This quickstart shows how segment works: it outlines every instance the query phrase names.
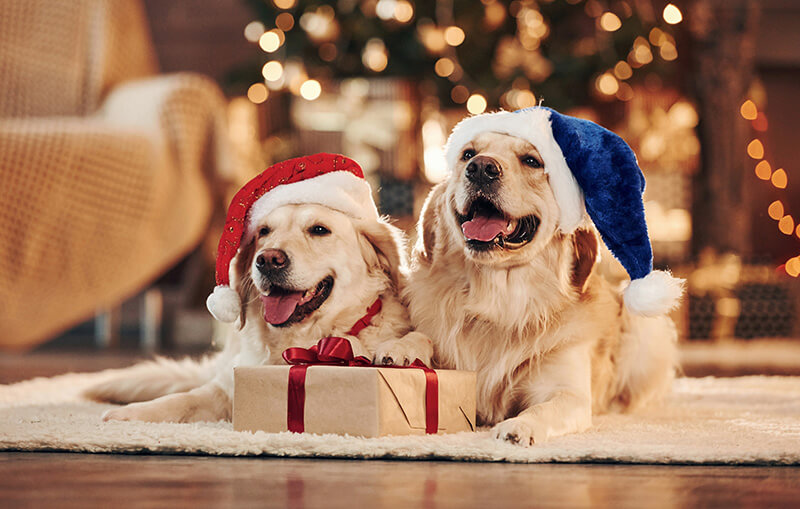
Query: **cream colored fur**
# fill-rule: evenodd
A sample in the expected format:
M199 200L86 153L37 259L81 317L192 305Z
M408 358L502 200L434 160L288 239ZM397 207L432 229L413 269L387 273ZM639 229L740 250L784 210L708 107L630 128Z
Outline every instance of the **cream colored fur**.
M494 435L501 439L525 445L544 442L550 437L589 429L593 414L612 409L631 409L662 396L672 381L676 359L674 326L666 316L646 317L630 315L622 305L621 293L592 270L596 262L597 238L590 224L568 234L559 230L560 212L544 169L524 166L519 160L529 154L542 161L536 147L519 138L499 133L482 133L458 149L459 154L469 147L479 155L495 158L502 170L500 187L493 192L493 200L508 217L517 218L535 214L541 221L533 241L516 250L498 249L479 253L468 248L454 212L466 214L472 188L465 177L466 161L458 159L449 179L431 191L418 223L418 242L413 251L410 279L405 291L414 327L434 340L434 365L442 368L475 370L478 374L478 417L481 424L494 426Z
M365 355L381 364L408 364L417 358L429 364L432 353L431 341L411 329L408 314L397 293L405 275L405 260L402 233L383 220L373 219L357 220L322 205L283 205L267 214L257 229L268 226L270 234L245 244L231 266L231 286L239 291L243 306L242 316L232 327L223 350L215 356L199 363L162 361L136 366L119 377L89 389L86 394L94 399L132 404L108 411L103 419L186 422L228 420L231 416L234 367L285 363L280 355L288 347L309 347L325 336L342 336L350 339L355 355ZM259 294L267 292L269 282L262 279L255 267L255 256L268 249L282 249L292 260L288 283L297 288L312 288L328 275L334 276L334 285L330 295L320 307L301 322L283 327L272 326L263 319ZM345 335L379 296L382 301L382 310L357 337ZM318 223L332 232L323 236L310 235L309 229Z

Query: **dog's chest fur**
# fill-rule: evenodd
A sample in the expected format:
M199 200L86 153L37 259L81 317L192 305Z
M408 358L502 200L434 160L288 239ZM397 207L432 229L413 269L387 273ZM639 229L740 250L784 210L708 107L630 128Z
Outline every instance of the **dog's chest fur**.
M577 296L569 283L571 257L563 256L563 245L555 243L542 253L541 263L501 270L482 267L469 262L465 265L446 263L447 257L443 256L433 265L419 264L408 289L412 320L420 331L436 339L435 357L437 366L449 369L473 370L477 372L479 421L483 424L492 424L516 414L530 390L519 390L524 384L537 384L537 370L543 358L556 349L579 342L588 342L590 348L600 354L593 357L593 373L613 374L610 346L619 335L619 330L613 330L621 306L599 278L593 275L582 296ZM598 387L609 386L611 381L604 380Z

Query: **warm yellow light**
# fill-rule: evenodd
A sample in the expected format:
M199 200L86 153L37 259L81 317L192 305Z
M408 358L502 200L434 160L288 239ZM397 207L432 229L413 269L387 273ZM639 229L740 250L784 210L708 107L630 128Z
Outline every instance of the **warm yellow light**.
M283 67L281 63L277 61L269 61L263 66L262 70L262 74L266 80L271 81L276 81L280 79L283 73Z
M472 94L468 99L466 105L468 111L472 114L479 114L484 112L487 106L487 101L482 95L478 94Z
M260 21L254 21L247 24L244 30L244 35L247 40L251 42L258 42L260 37L266 31L265 27Z
M796 229L795 233L798 238L800 238L800 224L798 224Z
M747 145L747 152L750 157L754 159L762 159L764 156L764 149L763 145L760 140L754 139Z
M263 103L267 99L268 95L268 91L265 85L261 83L255 83L248 88L247 95L248 99L252 102L256 104Z
M445 41L448 45L453 46L458 46L463 43L465 39L465 35L464 31L460 28L456 26L450 26L445 30L444 35Z
M606 12L599 18L599 23L602 29L609 32L613 32L621 28L621 21L617 15L611 12Z
M275 6L279 8L280 9L288 9L292 8L295 4L295 0L273 0Z
M413 16L414 12L412 4L405 0L400 0L395 4L394 15L395 19L401 23L405 23L411 20Z
M259 46L266 52L271 53L275 51L279 48L281 43L279 35L274 31L271 31L263 33L259 39Z
M455 69L455 65L453 61L447 57L443 57L438 60L435 64L434 70L438 76L442 77L446 77L451 75Z
M300 87L300 94L303 98L307 100L312 101L316 99L320 96L321 92L321 87L320 83L316 80L305 80Z
M529 90L519 90L516 96L516 102L518 108L524 108L531 107L536 105L536 98L533 92Z
M634 62L639 66L652 62L653 58L652 52L649 44L646 39L640 36L636 38L633 45L632 54Z
M782 219L784 212L784 208L782 203L780 200L776 200L769 205L768 210L768 214L772 219L777 220Z
M375 72L381 72L388 66L388 54L384 42L378 38L373 38L368 41L362 54L362 62L366 67Z
M740 106L740 113L742 117L748 120L754 120L758 117L758 112L757 108L755 104L752 100L747 100Z
M791 235L794 231L795 227L793 218L789 215L786 215L781 218L779 222L778 227L781 232L786 235Z
M661 58L667 61L673 61L678 58L678 54L676 46L670 42L665 42L659 49L659 53Z
M276 19L276 26L280 29L285 32L291 30L294 26L295 21L293 15L287 12L279 13Z
M794 257L787 261L785 265L785 269L786 273L792 277L798 277L800 274L800 258Z
M623 61L619 61L614 67L614 73L619 80L624 80L628 79L632 76L633 72L631 66L627 62Z
M656 46L660 46L663 42L667 40L666 34L659 28L655 27L649 33L648 40L649 38L650 43Z
M465 86L461 85L456 85L451 91L451 98L455 103L460 104L466 102L469 97L469 91Z
M669 3L664 9L662 15L664 20L669 24L677 24L681 22L683 18L680 10L676 5Z
M619 83L615 77L610 73L606 72L598 77L595 84L597 90L606 95L614 95L619 89Z
M628 101L632 100L634 96L634 92L632 87L628 84L622 81L619 85L619 89L615 95L616 98L622 101Z
M785 189L788 184L788 180L786 172L782 169L778 169L772 174L771 181L773 186L780 189Z
M769 162L765 160L761 160L756 166L755 169L755 173L757 177L763 180L770 180L772 173L771 166Z

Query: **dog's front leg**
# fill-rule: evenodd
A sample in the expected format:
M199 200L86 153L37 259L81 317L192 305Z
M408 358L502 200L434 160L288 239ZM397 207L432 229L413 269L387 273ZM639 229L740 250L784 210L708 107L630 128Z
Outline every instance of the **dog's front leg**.
M230 420L232 404L228 393L215 383L211 382L190 391L163 396L151 401L130 404L125 406L107 411L103 416L104 421L115 420L157 422L216 422L222 420Z
M418 359L428 366L430 366L433 353L433 348L431 340L425 335L419 332L413 331L400 338L387 340L378 345L375 352L374 363L380 365L390 365L407 366Z
M540 366L531 369L531 378L520 383L525 398L526 408L518 415L497 424L493 429L494 436L498 439L525 446L546 442L549 438L571 433L584 431L590 427L592 422L591 373L591 362L588 344L576 344L546 355Z

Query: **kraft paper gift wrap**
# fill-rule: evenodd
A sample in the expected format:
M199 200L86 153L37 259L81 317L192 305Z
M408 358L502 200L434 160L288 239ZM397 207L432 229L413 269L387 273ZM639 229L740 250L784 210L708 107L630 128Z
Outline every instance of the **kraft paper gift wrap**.
M426 435L426 374L422 369L406 368L359 367L315 365L307 368L305 381L304 430L311 433L330 433L369 437L392 435ZM289 366L235 367L235 388L233 410L233 426L236 431L253 431L278 432L287 431ZM438 433L450 433L475 430L476 380L474 372L450 370L435 370L438 377Z

